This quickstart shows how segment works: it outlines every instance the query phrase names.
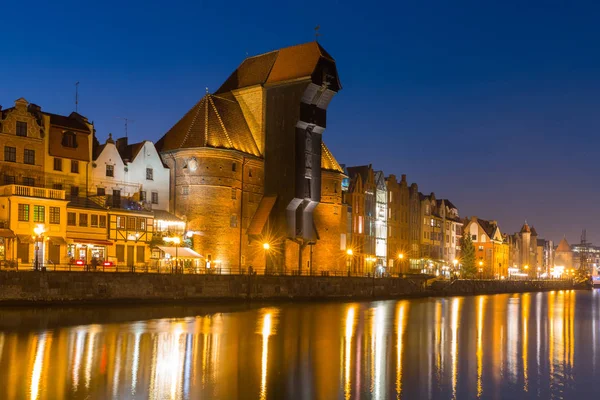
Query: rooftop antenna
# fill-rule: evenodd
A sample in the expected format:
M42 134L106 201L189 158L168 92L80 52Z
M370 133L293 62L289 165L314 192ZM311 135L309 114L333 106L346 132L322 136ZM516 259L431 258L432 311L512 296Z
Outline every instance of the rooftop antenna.
M78 92L79 82L78 80L75 84L76 89L75 98L76 114L78 111Z
M320 36L322 35L319 33L320 27L320 25L318 25L314 28L315 32L315 41L318 42L319 35Z
M125 136L127 139L128 135L128 124L131 123L135 122L135 121L126 117L117 117L115 118L121 119L125 121L124 123L125 129Z

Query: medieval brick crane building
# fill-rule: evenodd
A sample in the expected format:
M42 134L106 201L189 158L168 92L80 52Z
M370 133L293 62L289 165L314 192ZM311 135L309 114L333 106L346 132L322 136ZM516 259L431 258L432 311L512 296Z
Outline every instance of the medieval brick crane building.
M274 271L308 269L341 269L345 267L346 210L342 204L342 189L343 170L321 140L326 124L326 110L331 99L341 88L334 59L316 41L246 58L214 94L208 93L161 138L157 147L171 171L170 208L176 215L187 218L188 229L194 232L193 248L206 258L206 266L235 271L252 265L256 269L265 266Z

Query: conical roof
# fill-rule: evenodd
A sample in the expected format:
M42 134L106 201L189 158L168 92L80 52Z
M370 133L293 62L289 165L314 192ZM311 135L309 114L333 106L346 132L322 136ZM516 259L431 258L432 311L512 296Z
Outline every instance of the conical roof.
M193 148L206 147L232 149L256 156L262 156L247 124L240 106L231 93L225 93L218 95L207 94L166 133L157 143L157 148L161 151L166 151L185 148Z
M570 252L571 250L571 248L567 241L565 237L562 237L564 238L560 241L556 250L556 252Z
M325 144L324 142L321 142L322 153L321 162L321 169L343 173L343 170L339 164Z
M526 223L528 222L525 222L520 231L520 233L531 233L531 230L528 224Z
M531 235L534 236L538 236L537 231L536 231L534 226L532 226L531 229Z

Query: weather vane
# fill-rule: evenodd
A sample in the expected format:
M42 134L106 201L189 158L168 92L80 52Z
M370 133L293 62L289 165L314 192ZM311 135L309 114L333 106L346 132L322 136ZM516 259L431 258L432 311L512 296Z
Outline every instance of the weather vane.
M319 36L321 36L320 32L319 34L320 26L321 25L318 25L314 28L315 32L315 41L318 41Z

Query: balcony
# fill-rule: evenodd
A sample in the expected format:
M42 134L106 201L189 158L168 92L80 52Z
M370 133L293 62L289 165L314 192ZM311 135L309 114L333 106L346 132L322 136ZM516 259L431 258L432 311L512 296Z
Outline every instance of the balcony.
M1 193L5 196L9 196L13 195L18 196L32 197L50 199L61 200L65 200L65 191L63 190L26 186L12 184L10 185L5 185L0 188Z

